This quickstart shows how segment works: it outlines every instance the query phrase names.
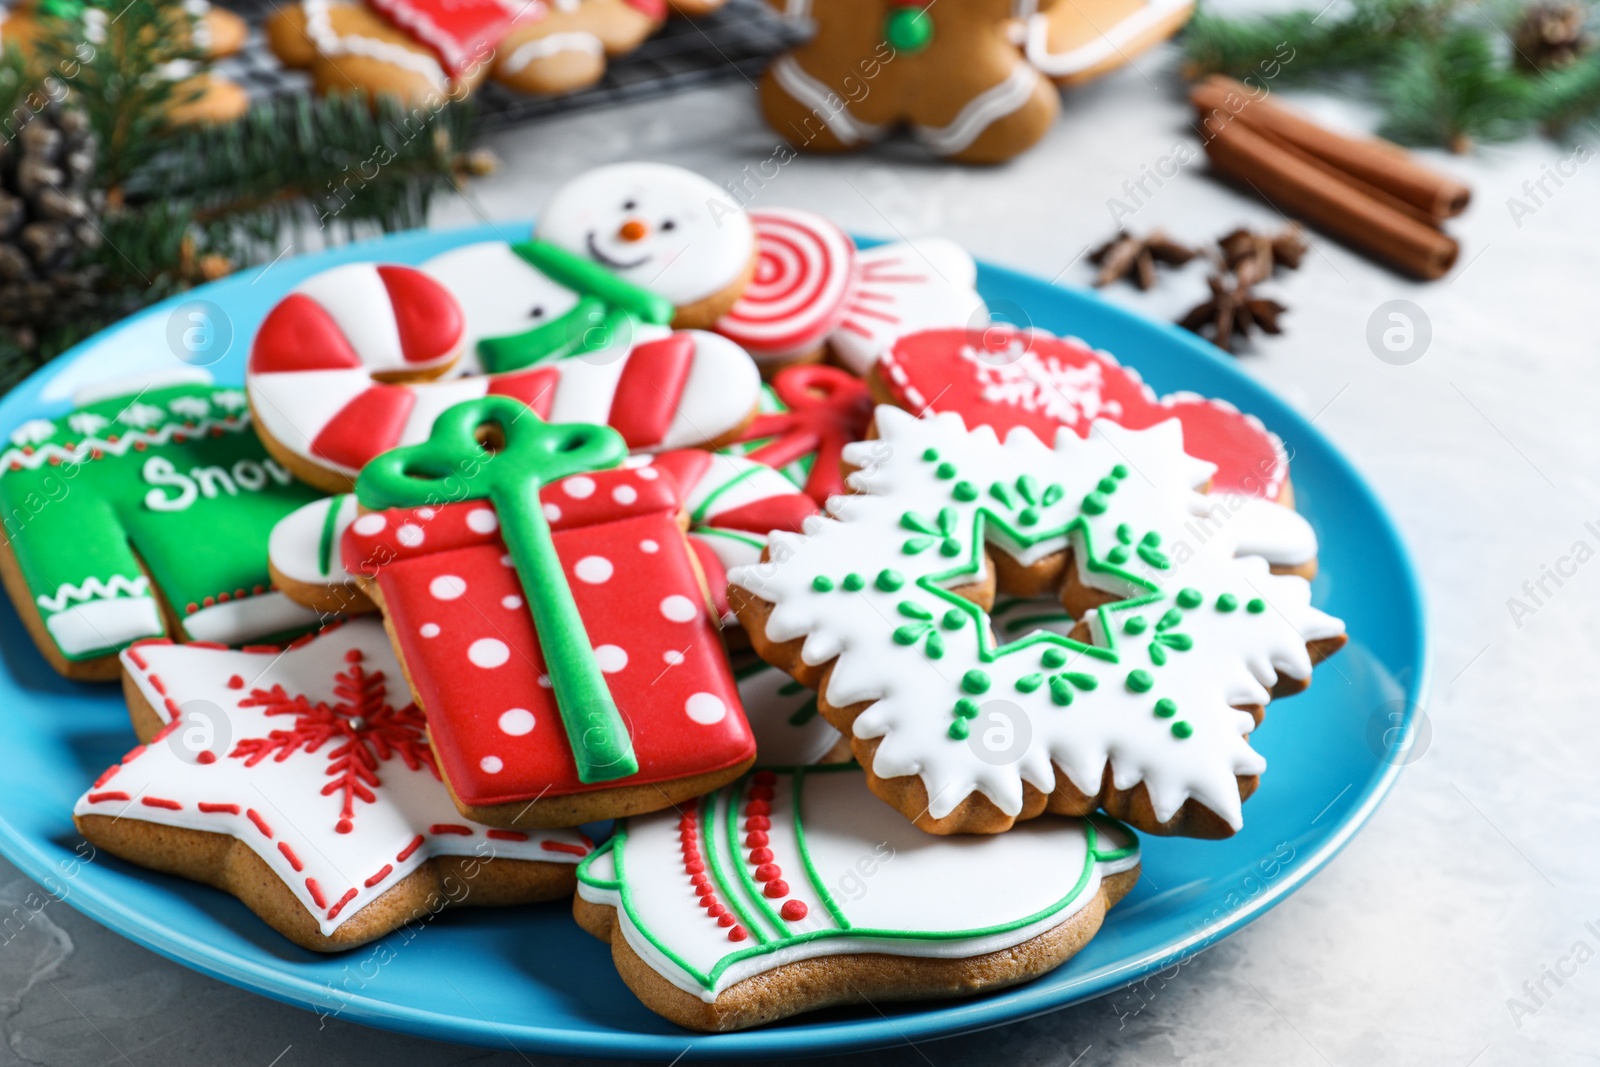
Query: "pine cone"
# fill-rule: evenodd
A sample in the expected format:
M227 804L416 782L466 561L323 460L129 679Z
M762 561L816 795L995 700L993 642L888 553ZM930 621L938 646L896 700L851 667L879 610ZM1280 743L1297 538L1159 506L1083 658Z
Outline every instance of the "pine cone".
M1589 7L1585 2L1549 2L1537 3L1525 9L1513 32L1516 65L1535 72L1566 67L1592 49L1594 39L1584 31Z
M101 273L85 262L85 254L100 246L99 220L104 210L104 196L92 188L97 158L96 141L82 112L54 101L26 120L13 138L0 145L0 325L8 328L13 340L27 350L58 328L82 317L93 309Z

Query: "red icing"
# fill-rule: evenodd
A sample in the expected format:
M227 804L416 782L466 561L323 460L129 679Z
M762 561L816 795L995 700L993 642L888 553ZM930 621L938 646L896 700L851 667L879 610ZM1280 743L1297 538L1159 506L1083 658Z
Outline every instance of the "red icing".
M493 0L367 0L368 4L418 43L432 51L450 77L457 78L475 64L492 58L492 49L516 20L516 8Z
M775 878L767 882L763 891L766 897L776 899L786 897L789 892L788 883L780 878Z
M840 324L849 309L850 279L855 271L854 242L829 221L816 216L801 217L791 212L773 213L754 212L751 217L758 241L758 260L755 273L742 296L716 325L716 329L758 357L779 358L803 355L819 348Z
M441 284L417 269L392 265L380 265L376 269L390 297L401 343L402 355L407 363L434 363L451 355L459 344L465 330L465 321L458 303Z
M1013 428L1026 427L1048 444L1063 425L1084 437L1093 418L1106 417L1130 428L1142 429L1174 417L1182 423L1185 451L1217 465L1211 489L1277 500L1287 481L1287 460L1275 435L1224 402L1181 393L1159 399L1132 370L1074 340L1027 334L1004 326L994 326L979 334L959 329L926 331L902 337L880 361L876 372L896 403L911 410L954 411L964 416L969 426L988 425L1003 437Z
M661 441L670 427L677 410L677 402L686 387L694 359L696 347L693 334L680 332L637 347L623 366L608 418L609 424L621 433L630 449L647 448Z
M416 399L414 393L405 386L376 383L352 399L324 425L311 444L312 453L338 465L359 470L373 456L398 445Z
M502 395L511 397L525 404L541 417L548 419L560 379L560 373L553 367L544 366L495 376L487 378L487 395Z
M780 910L781 917L787 921L794 922L804 919L808 913L808 907L804 902L797 899L791 899L784 904Z
M672 478L642 478L635 468L583 474L542 490L554 542L592 647L607 648L602 661L615 669L605 675L634 744L640 772L619 782L581 783L551 690L539 682L547 672L525 600L539 591L523 589L498 529L472 515L493 509L484 501L443 505L427 521L415 522L410 511L386 512L383 530L363 535L354 524L342 540L343 559L352 572L376 574L402 657L424 707L441 770L462 802L482 806L664 781L720 770L750 759L756 749L720 642L715 618L708 612L678 520L680 505ZM481 641L503 645L493 667L477 666L468 650ZM395 530L405 523L423 533L420 544L402 545ZM725 712L712 723L689 717L691 700L699 718L719 705ZM462 594L442 600L431 589L435 578L451 578L440 589Z
M274 306L263 321L252 344L249 366L250 373L267 373L361 368L361 360L329 313L313 297L300 293L292 293Z
M871 418L872 398L865 384L839 368L818 365L790 367L776 376L773 389L789 411L759 415L741 434L740 441L772 440L748 454L749 458L778 469L810 455L815 457L804 491L820 504L828 497L845 491L840 456L845 445L863 438Z

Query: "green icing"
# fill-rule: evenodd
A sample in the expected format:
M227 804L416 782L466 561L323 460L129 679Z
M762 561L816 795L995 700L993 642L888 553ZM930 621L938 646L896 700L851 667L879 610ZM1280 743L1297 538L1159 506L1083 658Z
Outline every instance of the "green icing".
M1223 593L1217 598L1215 606L1219 612L1228 613L1237 609L1238 605L1238 598L1234 595L1230 593Z
M1266 604L1262 599L1254 598L1249 601L1246 606L1247 613L1255 614L1262 614L1266 609Z

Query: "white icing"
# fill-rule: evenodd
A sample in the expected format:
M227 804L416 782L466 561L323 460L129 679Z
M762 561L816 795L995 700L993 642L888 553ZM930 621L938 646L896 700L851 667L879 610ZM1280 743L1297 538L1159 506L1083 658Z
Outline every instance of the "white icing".
M279 592L272 591L203 607L183 617L181 624L186 635L193 640L236 645L266 636L304 631L317 625L321 618L318 613L295 603Z
M817 713L815 692L794 681L783 671L758 662L736 672L740 697L757 746L757 758L764 765L796 766L814 764L830 753L842 736Z
M1044 75L1058 79L1082 72L1116 57L1124 57L1124 49L1141 35L1152 30L1181 11L1193 6L1194 0L1147 0L1142 7L1111 26L1093 26L1094 35L1076 47L1062 52L1052 52L1049 43L1050 14L1029 13L1026 18L1022 42L1028 61Z
M843 145L850 146L881 140L889 133L889 126L862 121L851 113L847 102L829 87L806 72L792 55L784 54L773 62L769 70L778 85L797 101L809 109Z
M861 952L946 959L968 958L1022 944L1067 922L1096 897L1105 876L1138 866L1138 844L1124 828L1098 819L1094 826L1100 860L1089 852L1089 824L1083 820L1054 818L1033 821L1002 835L941 837L926 834L872 798L858 769L807 772L799 795L804 841L796 834L794 776L780 772L772 790L769 845L789 892L780 900L766 900L743 883L738 868L754 874L741 840L729 838L729 807L740 839L749 778L703 801L698 823L701 854L717 857L723 875L712 879L719 903L752 920L749 936L735 943L699 903L684 866L676 811L631 818L623 826L624 838L593 858L580 873L579 896L615 908L627 944L671 984L709 1003L738 982L804 959ZM789 900L805 904L806 916L793 922L767 913ZM618 888L603 883L616 881L618 852L626 878ZM844 922L826 905L831 900Z
M598 57L604 55L604 46L600 39L593 34L585 32L561 32L528 41L520 45L500 64L499 73L503 75L516 75L537 60L564 53L580 53Z
M323 55L332 58L345 55L366 58L394 65L422 77L433 87L441 91L448 87L448 79L442 67L431 54L399 43L357 35L341 35L334 30L331 21L329 0L302 0L307 35Z
M342 494L306 504L287 515L274 526L269 537L268 556L274 573L292 581L312 585L335 585L349 583L353 578L344 567L338 547L344 531L356 520L358 509L354 494ZM338 510L329 542L331 549L325 558L329 566L324 569L323 544L328 514L332 508Z
M755 248L754 230L746 213L729 200L724 190L701 176L678 167L655 163L620 163L584 172L557 190L547 203L537 226L537 236L573 253L598 261L619 277L683 307L722 292L736 282L750 263ZM629 241L620 231L628 222L644 224L645 235Z
M870 703L853 725L857 738L881 738L873 769L882 777L921 776L934 819L948 815L968 794L980 793L1009 815L1020 813L1024 782L1051 793L1058 765L1080 791L1097 794L1108 762L1118 789L1146 783L1157 819L1166 820L1192 797L1238 829L1242 818L1236 776L1260 774L1266 761L1247 744L1254 720L1239 707L1266 703L1277 677L1309 678L1312 665L1305 643L1342 634L1343 624L1310 606L1310 585L1300 577L1272 575L1265 557L1291 557L1313 537L1294 513L1243 508L1202 539L1189 526L1217 503L1195 491L1209 480L1213 467L1182 452L1182 427L1175 419L1138 431L1099 419L1085 439L1064 428L1051 449L1025 430L1014 431L1003 445L987 427L967 433L958 414L919 418L882 406L875 417L880 440L846 447L845 461L862 468L849 479L857 493L830 501L831 517L808 520L805 536L774 532L770 540L773 563L738 569L729 581L774 604L765 635L776 643L803 638L802 659L815 666L834 660L826 698L834 706ZM915 620L899 609L906 602L941 619L952 603L915 583L953 571L969 560L980 508L1039 538L1031 547L1016 543L991 519L984 534L990 546L1028 565L1071 546L1082 582L1120 597L1135 595L1135 576L1161 589L1152 605L1108 607L1090 618L1097 645L1116 653L1109 659L1065 648L1066 664L1041 664L1042 647L1019 648L990 659L970 621L955 630L935 626L945 654L927 657L922 638L900 645L892 634ZM978 732L995 724L993 710L971 725L966 741L950 734L966 671L980 668L992 683L973 702L1005 701L998 710L1024 720L1013 755L1005 737L985 749ZM1164 571L1131 556L1122 577L1089 567L1108 558L1125 523L1136 541L1153 532L1172 566ZM1200 604L1179 614L1192 648L1166 653L1164 666L1152 663L1154 627L1186 588L1199 591ZM1035 508L1036 523L1021 524L1021 508L999 504L989 487L1001 483L1015 502L1017 480L1024 475L1061 490L1054 503ZM1018 689L1019 678L1084 673L1099 683L1092 692L1077 691L1069 709L1054 705L1050 686ZM931 524L945 514L949 532L915 555L901 549L920 534L901 523L909 511ZM1103 513L1080 512L1080 503L1107 478L1116 483ZM905 586L892 592L877 588L874 576L887 567L903 573ZM1134 668L1150 672L1154 688L1140 694L1124 683ZM1136 638L1121 628L1132 616L1143 616L1150 627ZM840 584L848 572L863 576L865 588L846 593ZM1152 713L1162 697L1176 701L1176 719ZM962 501L952 488L964 481L979 491L976 500ZM1237 609L1227 613L1214 607L1222 593L1237 597ZM947 587L970 580L970 573L941 578ZM820 576L836 585L819 594L812 584ZM1175 736L1176 722L1189 724L1193 736ZM1266 610L1245 610L1257 598ZM1109 479L1119 464L1127 476ZM1080 518L1079 532L1062 533Z
M1039 78L1037 71L1026 63L1019 62L1005 80L972 98L947 125L940 127L913 125L913 135L937 154L948 156L957 154L966 149L993 124L1025 106L1031 98Z
M109 652L137 639L161 634L164 630L156 600L144 592L147 587L146 579L141 577L132 581L116 575L107 586L124 585L129 595L117 596L108 592L105 599L96 598L50 615L44 624L55 642L65 656L80 657L93 653ZM65 585L57 593L58 600L70 590L79 591L77 586ZM81 589L85 592L100 582L91 578Z
M336 740L298 750L282 760L270 756L250 766L230 755L241 742L294 726L294 715L268 715L265 708L242 706L252 692L281 685L288 696L304 695L311 703L340 704L335 676L348 669L346 653L359 650L364 670L382 673L389 705L403 708L409 701L403 674L378 619L353 621L304 645L281 652L242 652L157 643L137 645L121 654L126 674L165 722L177 708L184 721L171 735L153 742L86 793L75 805L74 813L114 816L233 836L246 843L287 887L327 936L430 857L446 855L572 863L578 856L544 847L547 842L581 850L585 840L574 830L531 831L523 841L487 837L487 828L463 819L427 763L411 768L397 755L377 762L373 801L355 800L349 833L338 833L341 797L323 793ZM199 811L199 803L238 805L239 814ZM352 888L356 895L331 918L328 911ZM147 805L149 799L176 801L177 810ZM433 833L434 825L459 826L465 833ZM273 833L269 838L247 814L253 810ZM419 834L424 842L402 860L400 856ZM324 902L318 906L307 880L315 880ZM280 844L285 844L304 868L297 871ZM127 794L128 800L104 797L107 793ZM201 763L202 750L216 759ZM237 675L243 687L227 684Z
M468 374L482 373L475 346L484 339L514 335L560 318L577 303L577 295L547 277L513 251L507 242L491 241L463 245L425 261L419 268L443 284L459 302L465 321L465 353L457 369Z
M830 345L840 360L850 371L863 376L900 337L924 330L947 328L979 328L989 320L988 308L976 289L976 265L970 254L952 241L935 238L885 244L858 253L857 282L848 300L848 310L843 324L829 336Z
M292 291L312 298L325 310L369 370L375 373L420 370L424 366L409 364L403 357L398 325L391 307L391 301L383 281L373 263L350 263L313 274ZM452 352L437 362L448 362L456 355Z

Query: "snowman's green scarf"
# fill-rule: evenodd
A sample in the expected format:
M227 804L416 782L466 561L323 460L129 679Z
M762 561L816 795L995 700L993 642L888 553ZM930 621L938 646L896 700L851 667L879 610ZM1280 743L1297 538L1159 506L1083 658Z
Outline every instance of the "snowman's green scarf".
M496 373L518 370L543 362L578 355L628 343L628 334L637 324L670 325L676 310L671 302L621 279L599 264L542 240L511 243L513 252L545 276L579 295L578 303L564 315L520 333L481 339L476 347L485 371Z

